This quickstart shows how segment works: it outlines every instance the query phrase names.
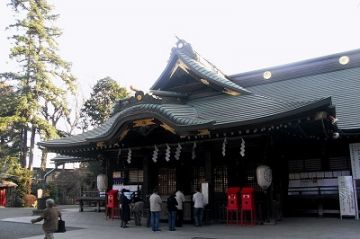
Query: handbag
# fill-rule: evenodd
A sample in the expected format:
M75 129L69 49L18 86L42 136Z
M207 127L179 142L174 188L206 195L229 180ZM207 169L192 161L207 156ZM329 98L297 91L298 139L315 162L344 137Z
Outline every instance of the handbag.
M58 228L56 232L57 233L62 233L66 232L65 221L60 218L58 221Z

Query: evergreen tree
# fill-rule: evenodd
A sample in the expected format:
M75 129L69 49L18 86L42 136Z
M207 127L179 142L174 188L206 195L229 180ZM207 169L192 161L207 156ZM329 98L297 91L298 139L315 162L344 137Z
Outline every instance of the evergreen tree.
M111 116L114 104L119 100L127 97L128 95L126 88L122 87L114 80L109 77L107 77L97 81L97 82L92 89L90 99L86 100L81 110L81 117L85 130L89 125L93 126L97 126L103 123Z
M0 161L4 160L6 156L14 157L18 156L20 151L19 136L19 128L16 122L17 117L16 116L15 111L17 103L18 102L16 93L13 87L5 82L0 81Z
M109 77L107 77L97 81L97 82L92 89L90 99L86 100L81 110L80 114L80 118L83 128L83 130L88 128L89 125L94 126L98 126L105 122L109 118L110 118L113 111L114 104L119 100L128 97L129 93L127 92L126 88L122 87L114 80ZM93 177L98 174L102 172L102 167L100 163L95 161L91 161L82 165L90 171L89 177Z
M55 127L59 119L68 115L69 111L67 105L67 91L59 86L65 86L69 92L75 93L75 79L70 72L70 64L63 60L58 54L56 38L61 35L61 31L55 25L55 21L59 16L52 13L53 7L45 0L11 0L9 4L16 14L17 18L14 24L8 27L15 30L11 38L14 44L11 50L10 57L18 62L19 70L17 73L11 73L1 74L8 80L14 80L18 89L18 103L15 109L15 117L16 121L20 126L21 149L20 158L21 165L25 168L27 156L29 152L29 163L28 167L31 168L33 160L33 150L35 146L35 134L40 133L42 139L47 139L57 137L57 131ZM28 145L28 137L30 134L30 145Z

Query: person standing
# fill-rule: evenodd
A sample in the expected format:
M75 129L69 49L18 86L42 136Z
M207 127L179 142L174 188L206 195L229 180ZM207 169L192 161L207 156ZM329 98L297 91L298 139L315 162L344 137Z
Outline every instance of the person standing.
M178 227L182 227L183 221L183 204L185 201L185 197L181 190L180 189L176 192L175 196L177 203L177 219L176 226Z
M126 189L122 189L120 198L121 212L120 216L121 220L121 227L123 228L127 228L128 221L130 220L130 206L129 204L131 203L130 199L128 199L124 193L128 191Z
M194 216L195 226L202 226L203 216L205 203L205 199L203 194L201 193L199 188L197 188L195 194L193 194L194 210Z
M150 203L151 222L152 230L153 231L160 231L159 225L160 217L160 213L161 209L162 201L160 197L157 192L157 189L154 189L152 194L149 199Z
M133 209L135 225L137 226L141 226L141 218L143 214L144 203L140 197L139 198L138 194L135 194L134 198L133 199L134 206Z
M170 231L174 231L176 230L175 228L176 216L177 208L176 206L178 205L177 201L175 197L175 193L174 193L170 195L167 200L168 218L169 229Z
M59 216L61 219L61 214L55 206L55 203L53 199L47 199L46 202L46 208L43 212L41 216L37 218L31 220L31 223L35 223L44 220L44 222L42 226L45 236L45 238L43 239L54 239L53 233L57 231L58 227L58 220Z

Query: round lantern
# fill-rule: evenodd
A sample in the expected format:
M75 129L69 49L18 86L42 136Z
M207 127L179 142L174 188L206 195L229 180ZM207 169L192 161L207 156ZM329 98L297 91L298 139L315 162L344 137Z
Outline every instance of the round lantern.
M265 190L271 185L272 181L272 171L270 167L265 165L261 165L257 167L256 172L257 182L260 187Z
M108 180L107 175L103 174L99 174L97 177L97 188L99 192L105 192L107 190L108 184Z

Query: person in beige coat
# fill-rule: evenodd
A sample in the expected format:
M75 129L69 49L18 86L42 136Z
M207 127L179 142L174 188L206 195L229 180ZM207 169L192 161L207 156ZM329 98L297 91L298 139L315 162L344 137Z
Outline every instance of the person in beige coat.
M46 208L40 217L31 220L31 223L35 223L44 220L42 227L45 235L44 239L54 239L53 233L58 230L58 218L61 217L61 214L55 206L54 200L52 199L47 199L46 202Z

